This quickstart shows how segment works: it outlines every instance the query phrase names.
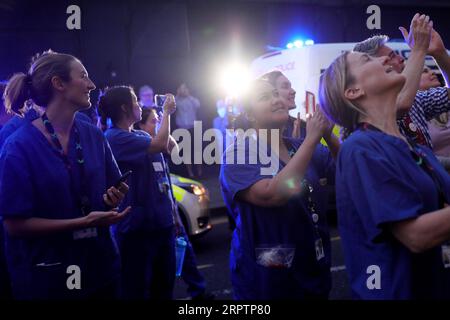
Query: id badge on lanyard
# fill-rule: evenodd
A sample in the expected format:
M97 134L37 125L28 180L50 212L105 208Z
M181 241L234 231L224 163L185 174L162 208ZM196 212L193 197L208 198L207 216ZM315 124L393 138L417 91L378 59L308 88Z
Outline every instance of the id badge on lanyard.
M445 269L446 268L450 268L450 242L447 242L441 246L442 260Z
M322 239L320 238L315 241L315 247L316 257L317 261L318 261L325 257L325 256Z
M97 229L98 228L88 228L79 230L73 232L73 240L78 240L85 239L94 238L98 236Z

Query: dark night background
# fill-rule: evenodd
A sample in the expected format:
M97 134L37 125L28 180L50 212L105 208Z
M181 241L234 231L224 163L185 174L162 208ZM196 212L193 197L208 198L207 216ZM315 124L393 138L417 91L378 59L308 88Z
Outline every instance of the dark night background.
M220 95L214 84L215 68L229 59L233 52L239 54L243 62L247 63L267 51L267 46L283 47L297 36L312 38L316 43L349 42L359 41L376 33L385 33L394 38L400 38L399 25L407 26L415 12L425 13L431 16L437 30L441 32L445 43L450 46L450 8L450 1L341 1L337 0L315 1L292 0L288 1L262 0L258 1L244 0L204 0L154 1L133 0L49 1L2 0L0 4L0 80L6 80L16 71L25 71L31 55L49 48L56 51L74 54L83 61L97 87L115 84L130 84L137 88L146 83L154 87L156 93L175 92L178 83L186 81L194 95L200 98L203 107L201 115L204 120L210 120L215 114L215 101ZM366 25L366 7L375 3L381 7L381 30L367 30ZM81 30L68 30L66 26L67 14L66 9L71 3L81 7Z

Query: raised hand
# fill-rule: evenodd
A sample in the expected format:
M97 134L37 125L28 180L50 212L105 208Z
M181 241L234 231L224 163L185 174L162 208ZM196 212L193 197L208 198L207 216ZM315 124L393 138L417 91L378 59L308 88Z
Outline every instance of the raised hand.
M173 94L166 94L166 98L163 107L164 112L165 112L169 114L173 114L176 110L176 105L175 98Z
M409 33L404 27L399 27L405 41L411 49L423 50L428 51L429 49L431 37L431 33L433 25L433 21L426 15L420 15L416 13L411 22Z

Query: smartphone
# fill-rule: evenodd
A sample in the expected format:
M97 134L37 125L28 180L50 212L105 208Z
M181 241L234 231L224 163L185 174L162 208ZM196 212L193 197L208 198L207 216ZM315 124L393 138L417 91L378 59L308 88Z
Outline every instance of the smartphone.
M165 96L167 95L157 94L154 97L154 102L156 106L157 107L162 108L167 97Z
M114 185L114 187L118 189L123 181L124 183L132 173L131 169L130 171L125 172Z
M312 114L315 112L316 108L315 101L315 97L314 93L310 92L311 91L306 91L305 102L305 110L307 115L308 113Z

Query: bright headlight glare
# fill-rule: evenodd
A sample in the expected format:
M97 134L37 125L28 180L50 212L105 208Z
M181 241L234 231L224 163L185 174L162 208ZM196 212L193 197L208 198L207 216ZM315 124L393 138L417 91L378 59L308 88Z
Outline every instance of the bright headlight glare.
M205 192L204 188L201 187L197 185L191 185L192 191L195 195L200 196L205 194Z

